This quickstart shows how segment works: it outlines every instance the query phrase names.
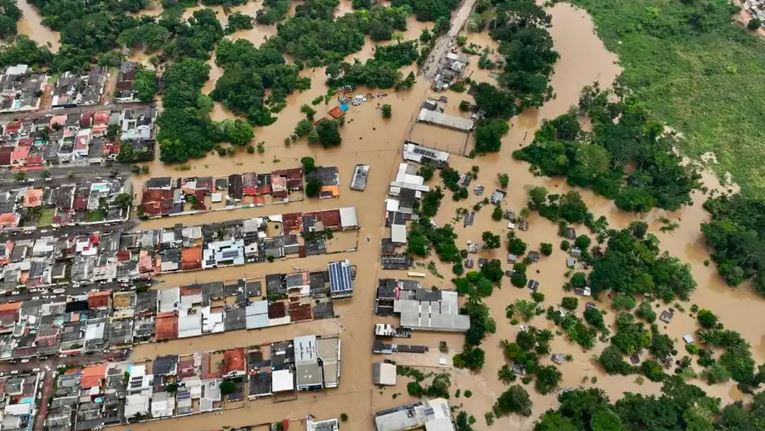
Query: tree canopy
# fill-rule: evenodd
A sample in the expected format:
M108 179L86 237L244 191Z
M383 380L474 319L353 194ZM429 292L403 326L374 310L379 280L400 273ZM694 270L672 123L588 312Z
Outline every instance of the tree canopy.
M683 165L680 156L675 153L676 138L665 131L663 125L649 119L644 109L633 99L623 97L613 103L608 99L612 93L600 91L597 86L585 89L581 98L579 112L570 112L550 121L546 121L537 133L532 144L512 154L516 158L528 161L541 173L548 176L565 176L570 184L593 189L597 193L615 201L618 208L628 211L644 212L656 207L672 211L690 202L690 193L698 184L698 174L691 168ZM577 116L582 113L592 120L592 132L584 132L581 128Z
M746 198L741 195L719 197L708 200L704 205L705 209L711 214L711 220L707 223L702 224L702 229L707 245L711 250L712 259L716 262L719 273L729 285L738 285L747 280L753 280L753 286L761 295L765 295L765 201Z
M681 262L667 253L660 253L656 237L650 234L643 237L636 236L634 227L611 233L605 252L594 257L592 271L589 278L593 296L608 290L631 295L650 295L670 302L673 298L687 299L697 285L691 274L689 265Z

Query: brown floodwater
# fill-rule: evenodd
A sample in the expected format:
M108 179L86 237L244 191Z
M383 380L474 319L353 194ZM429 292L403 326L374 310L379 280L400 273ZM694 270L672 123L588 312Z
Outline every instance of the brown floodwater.
M42 17L39 11L26 0L17 0L17 5L23 14L17 25L18 33L26 36L40 45L48 47L53 53L57 52L60 46L60 33L56 32L42 24Z
M320 322L308 322L256 332L242 332L137 347L135 357L140 359L169 351L213 350L286 338L311 331L321 334L340 333L343 345L341 385L338 389L299 395L298 400L279 404L267 399L245 404L244 408L213 414L128 426L134 430L159 430L172 425L204 430L269 422L287 418L300 419L310 414L322 418L348 413L349 421L342 427L354 430L372 430L372 412L410 401L403 377L395 387L380 389L371 385L371 363L385 358L371 355L373 322L396 322L374 317L371 310L378 277L406 277L405 273L379 269L379 242L389 234L383 225L384 203L388 184L401 160L400 148L403 138L421 136L451 146L464 137L433 128L411 127L421 102L431 95L428 84L421 77L413 89L399 93L392 92L349 110L342 132L344 141L341 147L327 150L302 141L286 146L284 140L302 117L300 107L326 92L323 69L303 70L302 75L312 78L312 89L289 96L287 105L274 124L256 130L255 142L265 141L265 153L222 157L212 154L204 159L189 161L182 171L178 166L150 162L151 175L215 175L251 171L260 172L297 165L302 156L314 157L317 163L340 168L341 196L333 200L309 200L270 207L220 212L142 222L140 227L151 228L170 226L179 221L194 224L292 211L355 205L361 227L357 251L160 277L159 288L197 282L234 279L290 270L319 268L334 260L347 258L359 266L354 299L335 303L339 318ZM603 88L609 87L620 71L616 58L595 35L592 22L585 12L563 3L549 8L553 21L551 32L560 57L552 81L556 97L537 110L530 110L513 119L510 133L503 140L502 152L473 159L452 156L451 165L463 173L475 165L481 167L475 184L485 185L487 193L479 198L472 194L466 201L454 202L448 191L435 222L442 224L452 222L458 208L470 208L497 187L497 173L507 173L511 180L503 207L519 213L525 205L527 188L539 184L556 193L570 189L562 180L532 176L526 164L512 160L511 151L531 141L542 120L558 116L577 103L581 88L598 80ZM712 266L703 265L708 256L698 226L705 218L702 192L693 193L694 204L676 212L655 211L638 217L618 211L611 202L588 191L579 190L596 216L605 215L613 227L624 227L634 220L644 218L661 241L662 248L690 264L699 286L689 302L715 310L727 327L740 331L752 344L758 363L765 359L761 330L765 316L757 312L763 301L747 288L732 289L725 286ZM528 290L513 288L506 279L487 302L498 329L485 340L486 364L480 374L438 366L439 353L418 357L396 354L396 361L452 374L452 389L470 390L474 395L449 400L476 417L475 430L531 429L534 418L555 404L555 394L543 396L528 388L534 404L532 418L499 418L489 427L482 418L505 388L495 375L505 361L498 344L504 339L513 340L518 330L505 316L505 306L520 298L529 299ZM605 346L601 344L586 352L559 335L551 344L553 352L573 355L573 360L559 366L563 374L562 387L599 386L614 400L625 392L657 393L659 385L630 376L607 376L591 358ZM529 231L517 233L534 250L542 241L556 244L555 251L529 268L529 277L540 281L546 304L557 304L566 294L561 288L566 279L565 254L556 248L560 241L555 224L532 213ZM490 230L505 236L505 224L491 220L489 208L476 213L475 224L466 230L460 222L454 223L459 246L480 241L481 231ZM446 341L450 350L446 358L461 349L462 336L454 334L417 333L411 341L437 349L439 341ZM664 330L680 344L682 335L696 330L695 320L685 312L678 312ZM372 166L366 192L352 192L348 187L353 168L358 162ZM709 386L694 380L712 395L728 402L744 398L732 384ZM422 285L450 288L451 267L436 262L438 276L428 273ZM447 91L447 112L458 114L457 105L466 95ZM679 226L674 232L660 233L658 218L662 216L678 222ZM485 35L469 35L470 42L496 49L496 45ZM479 70L473 58L468 72L484 80L494 79L490 72ZM504 250L481 251L476 257L506 259ZM391 103L394 117L383 120L377 104ZM315 105L318 119L337 103ZM540 328L554 328L541 316L529 323ZM217 118L232 118L230 113L217 106L213 115ZM418 34L423 25L414 21L406 33ZM713 177L704 175L705 184L715 187ZM364 52L373 53L369 40ZM747 312L747 319L735 318Z

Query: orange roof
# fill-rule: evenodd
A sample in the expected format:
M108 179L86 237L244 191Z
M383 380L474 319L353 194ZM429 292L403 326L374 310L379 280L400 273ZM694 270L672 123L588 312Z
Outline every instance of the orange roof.
M172 339L176 339L178 332L178 317L172 312L168 312L166 313L159 313L156 315L155 326L155 339L158 341Z
M201 268L201 265L203 253L201 245L200 246L184 248L181 251L181 265L183 270L196 269Z
M98 291L88 293L88 297L90 297L111 296L112 292L111 288L106 290Z
M244 348L235 348L224 351L224 373L228 374L229 373L238 371L242 372L245 371L245 367L244 363L245 359L245 355Z
M17 214L13 213L2 213L4 214L0 214L0 225L5 226L17 226L18 224L18 218Z
M42 205L43 189L36 189L28 188L24 194L23 199L23 206L27 208L33 207L37 207Z
M320 192L321 195L327 194L331 194L332 197L339 197L340 193L339 186L335 185L327 185L321 187Z
M24 160L29 155L30 151L30 147L26 146L16 146L14 150L11 155L11 163Z
M345 112L338 106L336 106L329 111L329 115L335 119L337 119L343 116L344 116Z
M111 297L112 290L108 289L103 291L90 292L87 297L88 307L92 309L99 308L108 307Z
M0 314L11 314L11 313L15 314L20 308L22 304L21 302L17 302L13 303L10 303L0 304Z
M82 372L80 380L80 386L85 389L87 389L100 386L102 381L105 377L107 366L106 364L97 364L85 367Z

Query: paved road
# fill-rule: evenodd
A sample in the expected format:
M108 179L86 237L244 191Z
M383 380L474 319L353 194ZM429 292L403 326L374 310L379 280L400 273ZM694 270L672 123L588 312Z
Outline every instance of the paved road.
M13 188L22 185L34 184L38 186L46 186L50 187L66 183L76 183L80 184L98 177L104 178L118 175L127 178L132 175L129 165L116 163L111 166L88 165L78 166L63 166L59 165L46 167L39 170L25 172L27 180L35 180L32 182L19 182L16 176L16 172L8 170L0 170L0 189ZM42 182L47 174L51 180Z
M452 25L448 32L440 37L436 42L427 60L423 69L423 73L429 79L433 81L444 60L446 55L450 48L454 43L456 37L460 32L464 26L474 6L476 0L464 0L460 7L454 15L451 21Z
M131 219L126 222L116 222L107 226L107 224L79 226L68 226L56 228L42 229L36 229L32 231L4 231L0 232L0 241L4 241L10 239L16 241L30 239L37 239L46 236L55 236L60 238L65 235L87 235L94 232L107 233L114 231L133 231L137 223Z

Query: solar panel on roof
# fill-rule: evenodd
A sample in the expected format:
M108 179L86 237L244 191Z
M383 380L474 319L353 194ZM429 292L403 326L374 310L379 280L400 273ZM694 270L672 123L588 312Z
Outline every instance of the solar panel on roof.
M420 147L415 147L414 149L414 153L419 154L425 155L431 158L435 158L436 156L435 152L431 151L431 150Z
M232 250L230 251L226 251L222 252L222 257L225 259L233 258L238 256L239 252L236 250Z
M330 285L331 292L335 292L352 291L352 284L350 268L345 262L334 262L329 265Z

